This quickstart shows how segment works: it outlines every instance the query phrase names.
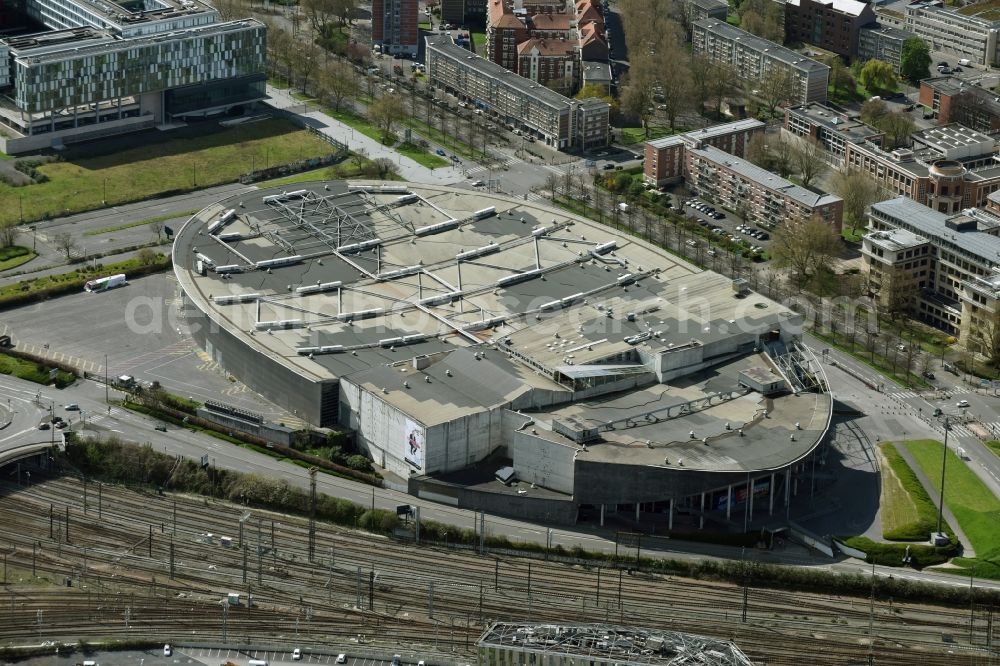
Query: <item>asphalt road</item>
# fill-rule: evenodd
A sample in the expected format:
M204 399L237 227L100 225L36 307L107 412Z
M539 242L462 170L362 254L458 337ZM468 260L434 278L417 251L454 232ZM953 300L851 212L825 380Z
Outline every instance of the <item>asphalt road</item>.
M47 413L47 406L54 403L57 407L72 402L78 403L87 422L86 429L96 432L114 432L124 440L149 443L158 450L196 460L207 453L212 464L218 467L283 478L293 485L305 489L309 482L307 470L246 449L233 446L211 437L172 427L165 432L156 431L153 419L114 406L109 413L104 400L104 387L88 381L82 381L61 391L41 389L41 406L30 405L38 391L37 385L4 375L0 380L0 400L10 399L24 406L30 420L39 419ZM460 527L472 527L477 519L473 512L430 502L393 490L376 488L348 480L321 474L318 478L319 492L392 511L401 503L420 507L422 518ZM855 560L831 560L791 546L782 551L748 551L747 557L765 562L802 566L856 574L870 573L870 566ZM593 551L614 552L616 548L614 531L590 526L570 528L551 528L551 543L568 549L577 546ZM693 542L670 542L669 547L643 548L643 552L691 560L718 559L738 559L743 556L741 549ZM544 544L549 530L546 526L489 515L486 520L487 533L506 535L515 540ZM967 580L934 572L920 572L878 567L877 572L881 575L967 586ZM7 440L13 442L32 437L42 442L46 434L28 429ZM1000 583L976 581L977 586L1000 589ZM77 414L71 414L74 428L81 428Z
M170 214L179 215L164 223L176 231L187 218L185 211L198 210L227 196L254 188L238 184L231 184L204 189L192 193L122 205L34 223L20 227L17 243L34 249L40 256L14 270L0 273L0 286L11 284L27 278L68 271L65 254L55 244L54 239L58 233L69 231L78 243L74 256L92 256L98 253L113 253L120 249L152 241L156 238L149 226L145 224L125 230L88 235L86 233ZM163 244L161 251L167 251L170 247Z

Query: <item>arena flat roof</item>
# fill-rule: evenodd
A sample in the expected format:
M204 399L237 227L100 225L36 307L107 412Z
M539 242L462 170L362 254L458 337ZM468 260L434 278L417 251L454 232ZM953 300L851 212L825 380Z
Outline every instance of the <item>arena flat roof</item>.
M580 449L580 459L588 462L670 467L717 472L747 471L778 468L805 456L816 446L827 430L831 403L829 394L807 392L787 393L769 397L740 389L739 374L771 365L763 354L754 354L668 384L654 384L638 390L610 395L566 405L552 411L532 414L538 435L548 440ZM574 420L600 430L600 439L582 447L552 429L552 423ZM718 401L708 406L682 410L682 406L709 396L724 395L733 391L732 399Z
M331 379L417 356L464 348L536 325L553 303L565 299L618 299L627 310L627 301L652 297L648 290L621 286L619 280L630 274L662 283L702 271L644 242L591 221L531 202L453 188L410 184L373 184L371 189L349 188L345 182L298 184L302 194L280 201L263 199L282 195L282 188L240 194L205 209L193 217L178 234L174 246L175 273L197 306L250 344L313 380ZM213 227L229 209L233 218ZM204 276L195 269L203 258Z

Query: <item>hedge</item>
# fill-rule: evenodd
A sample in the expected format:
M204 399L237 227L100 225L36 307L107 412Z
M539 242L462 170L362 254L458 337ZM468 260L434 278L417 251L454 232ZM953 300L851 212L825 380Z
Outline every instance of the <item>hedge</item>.
M86 282L99 276L122 273L129 278L135 278L166 270L172 265L170 256L159 254L151 264L141 264L136 258L103 266L98 264L96 269L84 268L66 273L23 281L11 286L0 290L0 309L10 308L41 301L54 297L82 290Z

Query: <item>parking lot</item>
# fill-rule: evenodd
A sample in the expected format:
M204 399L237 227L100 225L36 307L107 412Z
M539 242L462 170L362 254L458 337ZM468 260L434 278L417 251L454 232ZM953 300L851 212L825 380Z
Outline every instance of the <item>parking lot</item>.
M296 426L298 422L289 415L261 398L239 382L231 381L223 369L195 345L187 333L187 326L173 273L166 273L139 278L122 287L99 293L80 292L4 312L0 334L12 334L18 349L70 364L92 373L104 374L107 357L107 376L111 378L128 373L141 381L160 381L168 391L201 401L212 399L262 414L265 418Z
M729 238L747 248L759 248L761 252L766 252L770 241L770 232L752 225L744 225L739 218L717 207L695 198L674 197L674 208L694 220L701 226L712 231L714 235L720 238ZM757 233L758 237L750 236Z
M336 666L339 654L343 654L345 659L341 664L348 666L391 666L393 662L392 655L385 655L381 658L368 655L351 654L351 647L346 647L339 653L330 648L323 648L322 652L315 652L308 647L292 645L285 650L265 651L240 651L223 648L207 648L177 649L174 654L184 654L209 666L215 666L229 662L242 666L247 666L250 659L266 661L270 664L329 664ZM420 663L424 657L399 651L401 665ZM297 646L301 652L301 660L293 660L293 651ZM356 642L353 647L358 652ZM428 666L434 662L427 660Z

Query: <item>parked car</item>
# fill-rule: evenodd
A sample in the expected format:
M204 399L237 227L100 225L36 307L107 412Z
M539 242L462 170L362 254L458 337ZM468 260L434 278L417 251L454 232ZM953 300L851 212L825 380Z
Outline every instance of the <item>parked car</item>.
M929 371L924 371L922 374L923 377L930 380L934 380L935 376L933 372Z
M163 647L163 655L164 657L168 657L172 656L172 649L170 645L166 643Z
M341 653L337 656L336 660L336 664L345 664L347 660L346 654Z
M292 653L292 660L294 661L298 661L302 659L302 655L301 650L300 648L295 648Z
M41 430L48 430L52 427L51 426L48 422L43 422L38 425L38 429Z

